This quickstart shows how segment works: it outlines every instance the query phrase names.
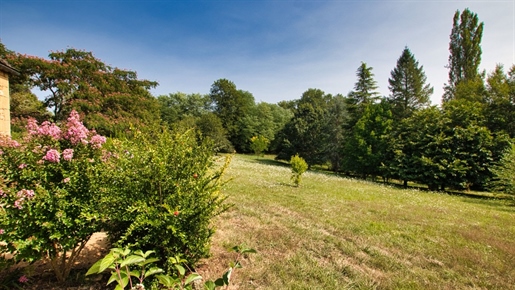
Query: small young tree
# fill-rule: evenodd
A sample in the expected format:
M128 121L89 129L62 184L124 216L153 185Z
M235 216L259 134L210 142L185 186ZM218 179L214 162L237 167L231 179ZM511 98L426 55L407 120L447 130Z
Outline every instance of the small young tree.
M297 187L299 185L301 181L301 175L308 169L308 165L304 159L297 154L297 155L292 156L290 160L290 163L292 167L292 176L291 178Z
M270 142L266 137L259 135L258 136L254 136L250 139L251 143L251 148L257 156L264 156L264 152L268 149L268 146Z

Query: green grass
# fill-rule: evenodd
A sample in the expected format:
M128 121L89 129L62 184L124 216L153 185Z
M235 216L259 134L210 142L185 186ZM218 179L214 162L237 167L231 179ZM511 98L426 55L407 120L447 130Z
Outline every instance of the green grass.
M224 249L237 244L243 243L259 251L243 261L244 268L235 272L232 289L515 289L515 207L512 201L495 199L483 199L393 187L321 173L305 172L300 187L294 187L290 180L291 173L289 167L269 159L238 155L233 160L226 176L232 179L223 190L235 206L215 220L216 231L212 246L213 256L198 270L204 277L213 279L222 273L232 255Z

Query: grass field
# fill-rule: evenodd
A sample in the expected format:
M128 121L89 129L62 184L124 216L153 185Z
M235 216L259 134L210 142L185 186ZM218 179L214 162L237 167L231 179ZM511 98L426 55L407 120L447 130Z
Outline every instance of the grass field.
M212 246L213 255L198 270L207 279L213 279L221 274L234 254L228 253L225 249L237 244L244 244L259 251L243 260L243 268L234 273L231 289L515 289L515 206L512 201L466 197L440 193L398 188L321 173L306 172L300 187L293 187L290 178L290 169L269 159L238 155L233 160L226 176L232 179L223 191L231 197L227 200L235 206L215 220L216 231Z

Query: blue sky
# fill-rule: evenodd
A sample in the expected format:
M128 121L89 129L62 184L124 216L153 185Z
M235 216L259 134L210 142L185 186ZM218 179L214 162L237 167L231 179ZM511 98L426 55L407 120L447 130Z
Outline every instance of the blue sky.
M515 61L515 0L494 1L456 1L410 0L401 1L289 0L211 0L139 0L0 0L0 39L10 50L46 58L49 52L71 47L93 52L95 56L111 66L137 71L139 78L159 81L160 85L152 93L156 95L178 92L207 94L214 80L225 78L234 82L238 88L252 93L257 101L273 103L283 100L298 99L308 88L317 88L332 94L348 94L356 80L355 72L362 61L372 67L381 95L389 95L388 79L404 47L408 46L426 72L429 83L434 86L433 104L439 104L448 73L447 69L449 36L455 11L467 8L476 13L485 24L482 44L483 52L481 69L491 72L497 63L504 64L506 71Z

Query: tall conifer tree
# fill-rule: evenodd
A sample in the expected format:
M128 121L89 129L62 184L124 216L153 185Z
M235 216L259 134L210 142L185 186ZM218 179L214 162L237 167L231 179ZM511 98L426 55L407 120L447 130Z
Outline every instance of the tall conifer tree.
M430 96L433 92L433 88L430 84L426 84L427 78L423 70L423 66L419 66L419 63L409 49L406 46L398 60L396 66L391 72L391 77L389 80L389 88L392 94L387 98L392 105L392 112L396 120L400 120L409 117L414 111L429 105L430 103Z

